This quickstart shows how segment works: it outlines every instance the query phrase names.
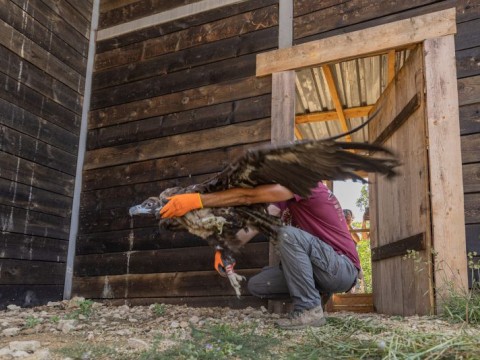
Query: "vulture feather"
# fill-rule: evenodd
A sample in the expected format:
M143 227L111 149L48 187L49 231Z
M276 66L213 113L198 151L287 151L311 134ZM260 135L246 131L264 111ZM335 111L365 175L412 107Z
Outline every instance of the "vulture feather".
M141 204L131 207L129 211L130 215L151 215L159 218L159 212L171 195L196 192L203 193L210 193L237 187L249 188L264 184L281 184L297 195L307 198L320 180L344 180L351 179L364 182L366 181L355 173L361 171L372 173L378 173L391 177L396 174L394 169L398 166L398 162L390 151L380 146L363 143L341 142L326 140L307 140L289 145L263 148L248 151L240 158L226 167L223 171L202 183L183 187L167 188L157 197L150 197ZM268 204L252 204L247 206L216 208L205 208L191 211L182 217L167 219L160 219L159 224L161 228L172 230L185 230L204 239L212 246L220 246L233 252L239 251L241 244L236 234L243 229L254 229L264 233L271 238L275 238L277 228L281 225L279 219L268 214L266 210ZM376 152L376 157L361 155L360 152Z

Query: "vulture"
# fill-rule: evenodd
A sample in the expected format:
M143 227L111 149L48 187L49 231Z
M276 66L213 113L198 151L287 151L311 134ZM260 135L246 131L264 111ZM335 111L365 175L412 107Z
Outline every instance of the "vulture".
M380 146L362 143L327 140L307 140L283 146L271 146L249 150L242 157L231 163L221 172L202 183L183 187L175 187L166 189L157 196L148 198L144 202L129 209L130 216L141 215L155 216L159 221L160 228L172 230L185 230L206 240L210 245L225 250L225 258L231 258L231 253L237 252L241 246L236 234L241 230L255 229L274 239L278 228L281 224L279 218L269 215L266 209L269 204L253 204L246 206L203 208L191 211L180 217L161 219L158 213L167 202L170 196L186 193L210 193L237 187L253 187L264 184L281 184L294 193L303 197L308 197L311 190L316 187L318 182L324 180L351 180L366 182L355 172L360 171L372 173L379 173L389 177L396 175L395 169L398 165L396 158L389 150ZM235 273L227 275L238 296L240 287L239 282L244 278ZM375 157L361 154L375 152Z

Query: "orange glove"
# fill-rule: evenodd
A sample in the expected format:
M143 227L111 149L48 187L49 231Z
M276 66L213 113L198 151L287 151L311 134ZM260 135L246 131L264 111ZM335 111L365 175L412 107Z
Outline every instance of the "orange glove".
M234 273L234 268L236 264L236 262L231 255L223 253L223 249L221 249L217 248L215 252L214 265L214 267L221 276L226 277L230 274Z
M160 214L162 218L167 218L178 217L182 216L188 212L195 209L203 208L200 195L199 193L189 193L185 194L181 194L173 196L168 198L168 203L160 210Z

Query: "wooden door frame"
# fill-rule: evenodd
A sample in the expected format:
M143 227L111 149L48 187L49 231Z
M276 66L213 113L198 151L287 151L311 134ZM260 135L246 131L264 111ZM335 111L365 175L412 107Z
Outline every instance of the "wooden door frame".
M434 277L437 294L445 290L445 285L454 283L462 289L468 288L465 230L465 221L458 102L454 40L456 29L456 9L452 8L390 23L264 53L257 55L256 76L273 75L272 98L272 139L276 139L278 130L294 129L294 119L292 101L279 101L279 99L295 99L295 88L288 81L279 86L278 78L293 79L292 72L307 67L323 65L386 52L393 49L400 49L423 43L424 64L425 70L426 109L429 167L429 177L433 247L435 251ZM437 308L443 296L436 296L435 301ZM286 111L285 106L292 107Z

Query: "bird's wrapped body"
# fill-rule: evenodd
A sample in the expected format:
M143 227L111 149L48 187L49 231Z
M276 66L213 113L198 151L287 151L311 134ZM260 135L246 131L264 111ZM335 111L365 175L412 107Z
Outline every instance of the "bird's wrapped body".
M210 193L235 188L250 188L265 184L280 184L301 197L308 197L311 191L321 180L345 180L350 179L366 182L356 171L371 173L379 173L390 177L396 174L394 169L399 163L390 151L380 146L360 143L310 140L277 147L267 147L249 151L239 159L229 165L221 172L203 183L182 187L169 188L160 193L159 197L150 197L141 204L130 208L130 215L152 215L160 219L159 224L161 228L173 230L185 230L204 239L212 246L219 246L234 252L238 251L242 243L237 235L240 230L254 229L264 233L271 238L275 238L277 229L281 224L278 218L267 214L267 204L253 204L246 206L203 208L187 212L184 216L165 219L160 218L160 211L172 195L191 193ZM366 156L368 152L374 152L376 157Z

